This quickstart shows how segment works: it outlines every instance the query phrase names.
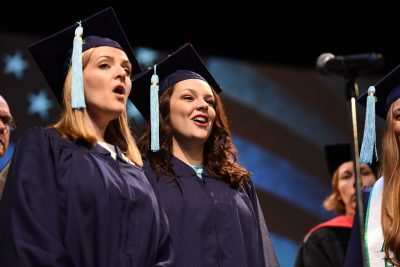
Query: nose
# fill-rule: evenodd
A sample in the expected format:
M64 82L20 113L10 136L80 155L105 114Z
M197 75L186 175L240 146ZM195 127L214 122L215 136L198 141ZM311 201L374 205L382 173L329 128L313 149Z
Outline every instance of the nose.
M126 71L125 70L122 66L118 66L120 67L117 67L116 74L116 78L121 80L124 81L127 75Z
M197 109L202 110L208 110L208 106L209 106L207 102L205 100L201 99L200 98L198 102L197 100L198 104Z

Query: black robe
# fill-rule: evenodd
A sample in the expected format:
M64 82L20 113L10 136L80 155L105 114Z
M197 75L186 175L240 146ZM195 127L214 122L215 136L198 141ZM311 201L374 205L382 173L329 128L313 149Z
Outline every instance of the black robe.
M123 160L121 152L117 147L117 159L113 159L108 151L99 145L89 148L61 138L54 129L35 128L30 130L19 139L14 153L0 206L0 266L37 266L122 267L171 266L171 248L154 192L143 172L143 168L132 165Z
M312 233L301 247L296 259L295 267L317 267L322 266L327 267L331 266L332 267L342 266L344 261L346 251L351 231L351 228L335 227L322 227Z
M245 187L241 186L237 189L233 189L227 183L214 179L205 169L202 175L202 179L197 176L195 170L175 157L172 157L172 164L178 180L174 180L162 174L157 184L155 174L150 167L149 163L145 161L145 172L149 178L158 189L162 205L168 217L170 233L176 257L176 263L178 267L250 267L278 266L276 258L258 201L254 187L250 185Z

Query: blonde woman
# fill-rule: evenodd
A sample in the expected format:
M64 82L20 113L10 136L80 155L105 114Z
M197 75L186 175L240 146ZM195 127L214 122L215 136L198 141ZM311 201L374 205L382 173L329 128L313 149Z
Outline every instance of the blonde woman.
M85 35L82 48L82 68L85 107L74 108L72 104L71 83L75 75L69 67L66 77L63 71L64 62L72 41L75 25L34 45L29 49L56 95L63 100L64 110L58 122L48 128L33 128L21 137L16 147L0 209L0 266L78 266L82 267L171 266L169 244L155 194L143 171L141 157L129 129L126 110L126 102L132 86L131 75L141 70L111 8L107 9L81 22Z
M386 119L386 127L383 138L380 161L380 169L382 176L376 183L372 189L368 188L364 190L365 226L363 242L365 248L367 265L372 266L400 266L400 201L399 197L400 187L400 110L400 66L398 66L374 85L377 99L376 106L376 114L382 118ZM361 245L361 240L359 230L359 222L356 220L353 227L352 235L347 253L345 266L362 266Z

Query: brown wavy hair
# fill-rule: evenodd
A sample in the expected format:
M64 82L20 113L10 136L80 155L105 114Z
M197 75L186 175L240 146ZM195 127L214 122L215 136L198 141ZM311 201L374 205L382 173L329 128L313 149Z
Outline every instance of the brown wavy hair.
M86 109L72 109L71 104L71 82L72 72L69 68L64 85L63 96L63 103L64 109L60 119L55 124L50 126L51 127L55 128L62 138L66 138L74 142L82 143L88 146L92 146L98 141L90 127L88 127L89 116ZM131 133L128 119L126 109L125 109L120 116L109 123L105 131L105 141L117 145L122 151L124 155L137 165L143 166L141 155L134 139ZM93 52L93 47L84 52L82 56L82 63L83 69L86 67Z
M400 185L399 144L397 143L394 131L394 125L395 119L393 115L393 104L392 104L387 114L387 123L383 139L381 168L380 169L384 178L384 185L382 195L382 199L381 220L384 239L384 248L387 259L393 264L397 266L400 265Z
M345 204L344 203L340 196L340 193L338 188L339 180L339 168L337 168L333 174L332 177L332 193L325 199L323 203L323 207L328 211L332 211L336 212L340 214L345 214L346 212Z
M203 164L206 170L216 179L225 181L235 188L242 184L247 184L250 179L250 173L237 162L237 153L231 138L228 122L221 98L211 87L215 100L214 108L216 113L216 117L209 137L204 145L203 157L204 161ZM158 178L161 174L169 176L176 180L176 175L171 166L172 152L172 141L173 137L171 120L170 115L170 100L175 86L171 86L159 97L160 121L160 150L157 152L150 152L150 125L147 125L145 130L139 141L139 148L142 153L149 161Z

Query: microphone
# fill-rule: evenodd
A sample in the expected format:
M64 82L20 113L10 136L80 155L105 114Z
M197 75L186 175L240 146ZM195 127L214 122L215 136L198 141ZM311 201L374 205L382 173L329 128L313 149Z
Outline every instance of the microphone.
M334 74L345 76L354 75L364 72L372 71L380 69L384 64L384 60L382 55L378 53L374 53L358 54L342 56L336 56L330 53L322 53L318 58L316 62L316 67L319 72L325 75Z

